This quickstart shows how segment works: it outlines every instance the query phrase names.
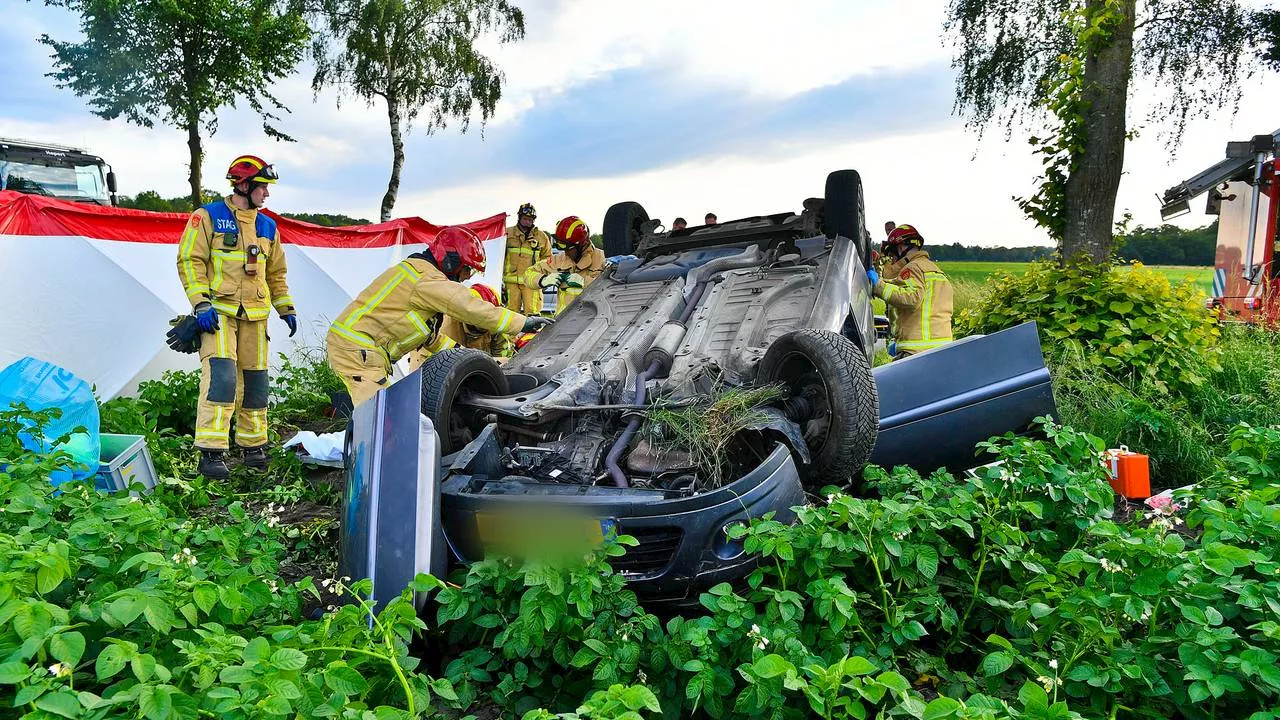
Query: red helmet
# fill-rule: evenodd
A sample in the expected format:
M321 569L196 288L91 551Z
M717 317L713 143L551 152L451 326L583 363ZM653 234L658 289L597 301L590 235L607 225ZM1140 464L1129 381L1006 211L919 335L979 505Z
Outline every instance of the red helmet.
M476 284L470 287L472 293L481 299L496 307L501 307L500 299L493 289L484 284Z
M917 230L911 225L903 224L896 227L890 232L882 245L882 252L887 252L892 248L900 253L906 250L903 246L908 246L918 248L923 246L924 240Z
M590 243L590 232L588 226L577 216L569 216L559 221L556 227L555 236L562 243L567 245L582 246Z
M232 162L227 171L226 178L234 185L247 181L267 183L273 184L277 182L278 176L272 165L267 163L259 157L251 155L245 155L237 158Z
M485 252L482 244L475 232L463 226L449 226L441 229L428 247L444 273L449 276L455 276L464 267L468 267L477 273L483 273L486 266Z
M516 350L523 348L523 347L536 336L536 333L530 332L528 333L520 333L515 336L513 343Z

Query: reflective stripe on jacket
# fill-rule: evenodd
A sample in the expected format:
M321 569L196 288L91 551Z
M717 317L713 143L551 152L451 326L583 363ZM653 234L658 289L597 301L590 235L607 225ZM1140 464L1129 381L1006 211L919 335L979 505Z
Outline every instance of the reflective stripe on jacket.
M952 340L953 288L948 278L924 251L913 251L908 255L906 264L899 270L897 276L877 282L872 293L884 299L887 306L894 310L894 322L891 328L899 351L918 352L940 346Z
M603 272L606 259L602 250L592 245L584 251L577 262L570 259L566 253L558 253L526 269L523 280L526 287L540 288L542 278L547 275L565 272L578 274L583 277L583 287L566 287L558 282L557 313L561 311Z
M504 282L520 283L524 273L530 266L551 256L552 254L550 238L541 230L536 227L532 228L527 235L518 224L507 228L506 235L506 249L504 263Z
M450 346L453 341L439 331L444 314L455 317L466 323L498 333L519 333L527 319L524 315L494 306L478 297L463 285L449 280L427 260L419 257L410 257L382 273L344 309L329 331L362 347L379 350L386 355L389 362L393 362L419 346L435 353Z
M223 200L203 206L192 213L179 243L177 267L180 280L193 307L207 301L222 314L252 320L266 320L272 305L280 315L295 313L294 303L289 294L286 278L287 270L285 255L275 220L255 210L242 210ZM259 249L255 274L248 275L246 267L252 247Z

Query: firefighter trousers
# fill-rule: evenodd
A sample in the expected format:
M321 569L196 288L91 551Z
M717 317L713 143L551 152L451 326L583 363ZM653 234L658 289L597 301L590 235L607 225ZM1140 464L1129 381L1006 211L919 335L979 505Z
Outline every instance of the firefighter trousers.
M391 373L390 359L381 349L363 347L330 331L326 339L327 360L330 366L343 382L351 396L353 407L359 406L389 384Z
M505 282L506 294L506 305L507 309L529 316L541 315L542 305L542 293L540 288L529 288L520 282Z
M201 374L196 423L195 446L202 449L227 450L233 417L235 421L235 445L245 448L255 448L267 443L267 411L269 390L268 369L268 339L266 333L267 320L252 321L219 314L219 329L214 333L202 333L200 346Z

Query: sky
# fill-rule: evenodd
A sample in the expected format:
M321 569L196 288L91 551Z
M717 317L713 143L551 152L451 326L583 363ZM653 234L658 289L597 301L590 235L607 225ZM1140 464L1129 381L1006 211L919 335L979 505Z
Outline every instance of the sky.
M915 224L927 242L1010 246L1049 244L1049 238L1021 213L1012 197L1032 194L1038 167L1023 132L991 127L981 134L953 114L955 75L942 29L946 0L792 0L785 4L747 0L652 0L627 4L594 0L524 0L527 38L514 44L481 43L507 76L502 99L492 120L462 133L452 126L431 135L412 130L406 138L406 164L394 216L417 215L439 224L469 221L535 203L541 227L552 228L558 218L575 213L596 229L612 203L637 200L656 218L685 217L694 225L710 210L722 220L799 209L804 198L821 196L827 172L851 167L862 174L868 227L876 236L885 220ZM292 111L279 125L298 142L285 144L264 136L259 119L243 108L221 111L216 135L206 139L205 186L218 187L228 162L238 154L255 153L275 163L281 178L269 203L276 211L341 213L375 220L391 167L386 108L327 91L312 95L309 67L271 89ZM80 146L112 163L123 195L153 189L168 197L188 193L186 134L164 126L148 129L94 117L83 100L45 76L52 70L49 49L36 41L43 32L61 41L78 38L78 19L67 11L21 0L0 0L7 21L0 28L6 61L0 64L0 135ZM1138 136L1128 144L1116 216L1131 212L1134 224L1159 225L1159 193L1221 159L1226 142L1280 129L1280 76L1262 75L1245 82L1240 108L1192 122L1176 148L1148 113L1158 94L1140 81L1129 111ZM1209 221L1198 201L1176 224L1193 228Z

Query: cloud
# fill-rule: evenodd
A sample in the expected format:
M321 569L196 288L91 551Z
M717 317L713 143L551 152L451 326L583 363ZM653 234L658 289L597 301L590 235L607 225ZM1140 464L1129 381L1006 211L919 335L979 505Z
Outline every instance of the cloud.
M952 86L948 47L939 39L946 0L905 0L895 3L801 0L786 3L658 0L624 5L587 0L527 0L528 38L519 44L487 45L509 79L496 119L467 133L411 134L397 215L419 214L438 222L462 222L535 201L546 225L566 214L581 214L596 228L610 203L638 199L657 217L695 219L713 209L723 218L798 208L802 198L821 193L826 172L848 166L863 172L871 229L888 219L919 224L931 241L1019 245L1048 240L1020 214L1010 197L1030 194L1039 168L1020 131L1006 144L1002 128L990 128L981 142L950 114ZM280 125L300 142L279 144L262 134L260 119L245 107L220 111L218 134L205 139L205 186L222 188L225 163L239 153L256 152L279 164L284 180L272 191L274 208L374 217L386 184L391 154L384 108L324 91L314 103L307 68L271 89L294 110ZM0 26L7 61L0 68L0 134L81 145L113 163L125 194L153 188L168 196L186 193L186 135L171 128L144 129L94 118L81 99L52 85L48 51L34 40L43 31L65 40L75 37L75 17L63 9L27 4ZM1155 194L1220 159L1225 142L1273 130L1280 105L1269 77L1250 81L1238 115L1192 122L1176 161L1153 128L1129 144L1117 212L1133 211L1136 223L1159 224ZM1139 119L1154 88L1139 88L1130 115ZM1178 220L1189 227L1210 220L1198 212Z

